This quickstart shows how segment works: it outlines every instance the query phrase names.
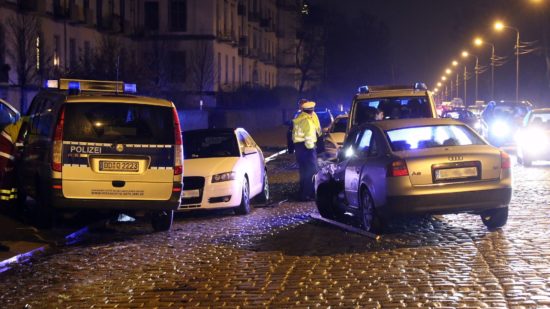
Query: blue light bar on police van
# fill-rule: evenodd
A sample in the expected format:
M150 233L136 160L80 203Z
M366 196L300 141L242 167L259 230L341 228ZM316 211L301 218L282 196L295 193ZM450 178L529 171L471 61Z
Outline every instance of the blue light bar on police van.
M81 85L80 82L76 81L70 81L68 85L68 90L79 90L81 89Z
M53 89L58 89L59 85L59 81L57 80L48 80L44 81L44 88Z
M415 83L413 88L416 90L428 90L427 85L424 83L417 82Z
M369 91L369 87L366 85L358 87L358 93L368 93Z
M137 93L137 86L136 84L132 84L124 83L124 93Z

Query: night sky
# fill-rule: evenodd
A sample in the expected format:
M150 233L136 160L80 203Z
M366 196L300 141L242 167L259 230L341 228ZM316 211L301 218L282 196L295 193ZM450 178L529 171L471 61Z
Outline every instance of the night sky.
M497 18L520 30L521 41L538 41L537 46L541 48L532 54L520 56L520 99L528 99L539 105L550 104L550 87L545 71L543 28L548 27L550 3L546 5L536 4L529 0L347 0L313 0L312 4L322 8L327 20L326 28L331 30L327 51L328 74L327 81L335 91L327 95L336 101L346 100L347 93L353 93L358 84L410 83L416 81L425 81L431 89L454 58L460 61L460 53L464 48L478 55L481 65L489 65L490 46L486 45L482 48L474 47L472 43L474 37L478 35L495 44L497 56L508 56L508 62L495 70L495 95L497 99L515 99L515 58L513 51L515 32L509 29L501 33L494 32L492 26ZM479 98L489 100L490 70L479 76ZM357 24L369 19L388 32L378 36L365 30L357 28ZM473 102L474 77L468 81L469 101ZM471 58L468 63L468 71L473 72L475 59ZM350 29L357 29L356 33L349 35ZM354 62L348 65L344 59L349 59ZM461 72L464 65L460 64Z

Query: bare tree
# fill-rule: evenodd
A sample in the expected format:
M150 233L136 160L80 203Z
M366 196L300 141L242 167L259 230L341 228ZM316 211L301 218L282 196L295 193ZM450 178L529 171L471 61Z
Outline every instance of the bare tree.
M202 97L204 92L211 89L214 81L214 63L213 54L207 41L199 41L194 44L190 57L190 64L189 66L191 90L197 92Z
M324 28L317 25L308 25L299 32L297 41L294 52L296 64L298 71L299 86L298 89L299 93L303 92L307 82L313 83L322 81L324 69L324 59L326 38Z
M42 56L37 54L37 45L40 46L40 35L41 26L39 18L33 15L21 14L17 14L7 19L7 40L8 44L7 55L11 59L15 66L15 70L17 75L17 80L14 84L20 87L21 95L21 110L25 110L26 102L25 91L28 87L39 83L39 63L36 59Z

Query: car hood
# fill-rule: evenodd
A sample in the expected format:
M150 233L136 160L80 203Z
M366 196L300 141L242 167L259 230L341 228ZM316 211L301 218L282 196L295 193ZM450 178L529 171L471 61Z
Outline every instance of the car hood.
M218 158L204 158L188 159L184 160L184 176L211 176L220 173L226 172L233 171L240 158L241 157L220 157Z

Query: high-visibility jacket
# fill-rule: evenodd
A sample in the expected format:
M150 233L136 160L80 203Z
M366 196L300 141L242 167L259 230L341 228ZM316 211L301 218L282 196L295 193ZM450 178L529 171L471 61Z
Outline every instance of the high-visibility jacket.
M309 114L302 111L293 121L293 127L292 138L294 143L299 143L303 142L308 149L313 149L317 140L320 131L320 127L315 120L313 114Z
M14 200L17 196L15 165L16 143L19 141L21 128L26 120L22 119L13 124L7 125L0 133L0 201L9 201Z

